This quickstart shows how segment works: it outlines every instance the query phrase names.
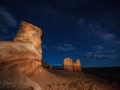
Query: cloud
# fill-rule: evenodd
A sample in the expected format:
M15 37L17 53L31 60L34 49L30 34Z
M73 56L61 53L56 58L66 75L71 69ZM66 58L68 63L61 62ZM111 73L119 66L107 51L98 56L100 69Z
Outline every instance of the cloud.
M64 44L64 46L68 46L69 47L73 45L71 44Z
M0 7L0 32L1 32L5 33L8 32L8 28L11 27L15 27L17 24L16 20L15 20L11 14L4 8Z
M58 64L50 64L53 66L62 66L62 64L60 63Z
M98 46L93 46L94 49L98 50L102 50L103 48L104 47L100 45Z
M4 24L9 26L13 26L13 27L17 25L16 21L10 13L8 12L7 11L5 8L0 8L0 22L4 23Z
M85 24L85 22L83 18L79 18L77 22L75 23L79 26L84 26Z
M105 60L109 59L116 58L120 57L120 53L119 53L115 50L103 50L104 47L101 45L97 46L92 47L97 51L89 52L87 52L83 54L79 55L81 56L91 60Z
M49 49L47 45L46 47L46 45L42 44L42 48L48 50Z
M120 44L120 40L118 39L117 38L115 34L104 32L101 30L97 30L95 31L94 32L95 36L106 42L117 43L115 44Z
M79 55L81 56L88 57L92 56L92 52L88 52L86 53Z
M64 46L58 46L53 48L56 49L58 51L70 51L75 50L75 47L72 46L72 44L64 44Z
M100 38L101 38L108 41L115 40L116 40L116 38L114 34L107 33L99 32L98 33Z
M105 27L101 24L97 22L93 21L89 22L91 21L89 21L86 26L85 28L88 30L88 28L91 32L91 34L92 32L94 36L102 40L102 41L107 43L107 42L116 44L120 44L120 39L116 37L118 36L117 35L115 32L114 35L111 31L110 33L111 30L109 28Z
M68 51L67 48L58 46L59 47L53 47L58 51Z
M95 54L91 56L90 55L89 59L96 60L102 60L114 58L115 57L113 57L110 55L103 55L99 54L97 55Z
M115 50L105 50L104 53L108 53L111 54L117 51Z

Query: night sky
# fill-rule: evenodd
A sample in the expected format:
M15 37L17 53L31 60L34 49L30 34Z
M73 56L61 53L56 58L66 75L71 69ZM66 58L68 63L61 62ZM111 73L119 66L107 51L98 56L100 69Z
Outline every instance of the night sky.
M28 22L41 28L43 32L42 37L42 51L43 49L42 57L43 57L42 61L49 63L51 65L62 65L63 61L64 58L69 57L73 59L74 62L76 59L80 59L82 67L101 67L116 66L120 66L120 0L0 0L0 38L4 40L12 40L16 33L18 29L21 20Z

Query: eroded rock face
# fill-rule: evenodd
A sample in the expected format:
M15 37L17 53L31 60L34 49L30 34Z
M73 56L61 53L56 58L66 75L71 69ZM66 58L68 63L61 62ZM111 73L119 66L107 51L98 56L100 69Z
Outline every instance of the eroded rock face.
M70 71L81 72L81 64L79 59L77 59L75 63L73 63L71 58L65 58L63 62L63 66L65 71Z
M28 86L19 86L21 87L20 89L18 84L18 88L16 87L14 87L10 90L22 90L33 86L34 90L41 90L38 84L34 82L29 78L33 78L36 74L37 75L41 73L41 64L42 54L41 45L41 41L40 36L41 38L42 33L41 29L37 27L32 25L32 24L25 22L22 21L19 27L19 29L13 41L0 41L0 80L6 81L10 79L12 80L14 77L14 79L19 81L20 78L25 78L25 80L32 84ZM37 88L39 88L39 89L35 89L35 85L37 85ZM14 76L13 78L10 76ZM18 75L19 73L21 75ZM15 80L11 81L14 82L14 81ZM16 74L17 72L18 74ZM3 88L5 88L4 86ZM7 77L4 77L5 76Z
M65 58L63 63L64 67L64 70L69 71L73 71L73 66L72 59L70 58Z
M73 71L77 72L77 67L76 63L73 63Z
M42 52L41 47L40 48L41 44L41 40L42 30L36 26L33 26L32 24L22 21L21 22L21 23L19 27L19 29L16 35L13 40L15 42L24 42L31 43L41 55Z
M77 59L76 62L76 66L75 67L77 68L74 68L74 71L79 72L81 71L81 64L79 59Z

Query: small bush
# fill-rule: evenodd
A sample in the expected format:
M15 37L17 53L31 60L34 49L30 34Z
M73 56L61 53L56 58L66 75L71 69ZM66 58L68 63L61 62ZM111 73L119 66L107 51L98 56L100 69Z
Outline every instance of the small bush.
M52 88L52 85L51 84L47 84L49 85L45 85L48 86L50 88Z
M66 86L68 84L64 83L62 85Z

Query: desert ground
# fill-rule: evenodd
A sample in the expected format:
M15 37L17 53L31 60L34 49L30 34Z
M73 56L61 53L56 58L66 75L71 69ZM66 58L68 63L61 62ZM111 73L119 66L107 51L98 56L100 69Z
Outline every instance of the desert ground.
M119 81L120 81L120 77L119 77L120 75L119 71L115 71L117 70L115 69L120 70L120 67L119 69L115 68L105 68L107 69L103 68L83 68L81 72L68 72L63 70L47 69L43 69L42 67L42 72L44 72L40 75L40 78L35 78L33 79L37 82L39 82L39 84L43 90L120 90L120 86ZM110 71L111 69L111 73ZM103 73L104 71L104 75ZM116 74L117 73L119 74Z

